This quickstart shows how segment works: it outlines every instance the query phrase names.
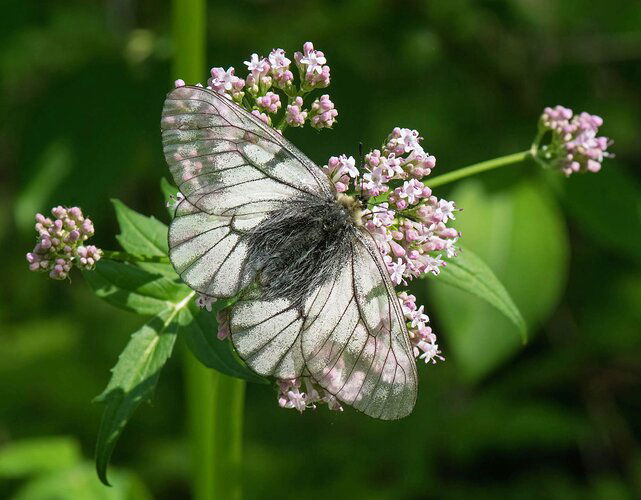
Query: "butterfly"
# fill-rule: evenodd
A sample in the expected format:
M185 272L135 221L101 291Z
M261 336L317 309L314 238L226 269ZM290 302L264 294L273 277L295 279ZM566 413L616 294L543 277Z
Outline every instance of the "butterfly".
M310 377L328 393L370 416L388 420L407 416L413 409L417 394L417 372L403 313L384 262L374 240L361 223L361 201L338 192L319 167L279 133L224 96L206 88L185 86L172 90L165 99L161 122L164 154L174 180L184 197L178 204L169 231L169 257L177 273L188 286L206 298L238 298L230 310L230 335L234 348L247 365L260 375L282 379Z

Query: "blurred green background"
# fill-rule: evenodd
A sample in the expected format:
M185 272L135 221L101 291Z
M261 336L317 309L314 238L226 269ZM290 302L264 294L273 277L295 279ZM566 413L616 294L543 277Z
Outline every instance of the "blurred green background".
M292 130L288 137L320 165L332 154L356 154L358 141L375 148L394 126L417 128L425 138L424 147L439 159L436 173L528 148L543 106L560 104L604 116L603 133L615 139L616 159L606 160L603 172L564 179L529 165L502 169L435 192L465 209L457 218L463 244L483 257L509 290L530 326L530 341L523 347L510 323L480 301L428 279L413 287L428 310L447 362L420 368L420 394L414 414L399 422L378 422L350 410L340 414L321 409L300 415L279 409L275 393L265 386L247 386L243 479L246 498L641 498L641 199L639 187L641 148L641 3L631 0L580 0L302 1L239 0L231 3L210 2L208 17L208 65L235 66L242 76L248 55L281 47L291 54L309 40L326 53L333 74L329 92L340 113L335 131ZM167 173L160 146L159 119L163 97L171 85L170 3L126 0L103 1L4 0L0 16L0 207L7 218L0 226L2 277L0 300L0 498L45 499L142 498L189 499L189 465L185 428L181 356L175 355L162 374L155 399L136 413L115 451L114 489L99 485L90 462L102 408L90 402L106 386L111 366L142 318L113 309L93 296L77 271L66 284L29 272L23 255L34 245L33 214L58 204L79 205L96 222L96 245L115 249L116 222L109 199L116 196L136 210L166 219L158 180Z

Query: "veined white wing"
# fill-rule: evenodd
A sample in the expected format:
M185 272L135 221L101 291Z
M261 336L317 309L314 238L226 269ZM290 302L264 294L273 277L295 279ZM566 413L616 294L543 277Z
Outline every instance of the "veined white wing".
M259 374L287 379L307 375L316 380L319 385L342 401L373 417L384 419L396 419L408 415L413 409L417 393L417 375L408 335L400 305L379 252L369 234L359 230L353 240L343 269L310 295L303 307L289 302L285 299L262 301L258 291L251 292L233 307L231 319L231 334L235 347L242 358Z
M249 284L255 275L245 267L247 255L245 234L285 203L291 203L308 197L332 199L332 189L328 180L316 165L273 129L220 94L200 87L181 87L171 91L166 98L161 121L163 149L173 177L185 199L177 209L169 233L170 258L181 278L193 289L202 294L215 297L231 297Z

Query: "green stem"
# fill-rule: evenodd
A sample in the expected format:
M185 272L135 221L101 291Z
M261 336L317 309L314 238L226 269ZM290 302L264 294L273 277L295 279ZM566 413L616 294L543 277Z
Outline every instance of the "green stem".
M138 255L120 251L115 251L103 250L102 258L121 262L140 263L170 263L168 256L156 256Z
M528 158L531 154L530 150L499 157L494 159L481 162L446 173L427 180L426 184L431 188L441 186L463 178L498 168L515 164L522 162Z
M198 500L238 499L241 495L241 480L242 430L245 381L228 377L205 367L190 353L186 352L184 357L187 418L191 454L192 498ZM173 0L172 8L174 57L173 76L192 84L200 81L206 70L205 52L206 0Z

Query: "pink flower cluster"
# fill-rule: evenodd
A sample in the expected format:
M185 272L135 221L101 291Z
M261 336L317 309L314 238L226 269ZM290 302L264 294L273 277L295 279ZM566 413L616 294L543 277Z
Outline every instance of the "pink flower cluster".
M313 101L309 109L304 109L304 96L313 90L327 87L330 83L330 70L323 52L315 49L311 42L306 42L303 46L303 51L294 53L295 67L299 75L297 86L294 82L294 75L291 69L291 61L282 48L273 49L267 57L262 57L255 53L245 63L248 73L245 79L236 76L234 67L225 68L217 67L211 69L211 76L207 82L207 87L226 96L245 108L267 124L276 126L277 130L283 130L286 126L301 127L308 121L311 126L318 129L332 127L338 114L333 103L326 94ZM176 87L184 86L185 82L180 79L175 82ZM282 101L287 100L286 107Z
M420 143L422 139L417 131L398 127L390 134L381 150L373 150L364 157L364 172L359 171L354 158L343 155L329 159L323 170L339 192L357 195L368 199L367 207L362 212L363 225L373 236L387 266L392 282L396 285L406 285L409 280L430 273L437 275L446 263L442 257L453 258L458 254L456 244L460 235L455 229L447 226L450 221L455 219L456 207L454 202L437 198L421 179L430 174L436 163L435 158L424 151ZM414 352L416 357L432 363L443 359L423 306L417 307L414 296L404 291L398 293Z
M35 217L36 222L35 227L38 234L38 240L32 252L27 253L26 257L30 271L48 271L51 278L61 280L66 279L74 263L80 269L92 270L102 255L102 251L93 245L83 245L83 242L94 235L94 228L91 220L83 216L81 209L77 207L65 208L61 206L56 206L51 211L53 219L38 213Z
M309 377L301 377L296 379L278 380L278 386L279 388L278 401L280 408L292 408L302 413L307 408L315 409L317 404L327 404L330 410L344 411L338 400L332 395L313 382Z
M603 123L602 117L584 112L575 115L571 109L559 105L553 108L549 107L545 108L540 120L539 131L539 139L550 132L551 136L549 143L536 148L538 157L547 163L562 171L567 176L577 172L598 172L601 168L603 159L613 155L606 150L613 142L605 136L597 136L599 128Z
M295 52L294 58L300 74L302 83L301 88L309 91L315 88L324 88L328 86L330 82L330 68L326 64L326 59L323 52L314 49L312 42L306 42L303 46L303 52Z
M429 318L424 312L424 306L417 307L416 302L416 297L404 291L397 294L399 298L406 321L406 325L408 329L411 343L413 347L414 356L419 359L423 359L425 363L432 362L434 365L438 359L444 362L444 357L441 356L441 352L437 343L437 337L428 324Z
M365 172L361 175L353 157L342 156L330 158L322 169L334 184L338 193L353 192L377 201L363 211L363 224L374 237L387 265L393 282L397 285L406 284L407 280L429 273L438 274L445 263L442 258L443 253L449 258L456 256L457 250L456 245L459 235L455 229L447 227L447 223L455 218L456 207L454 202L437 198L421 180L435 168L436 159L425 152L420 144L421 138L417 131L397 127L392 131L381 151L377 149L365 155ZM398 184L391 190L391 183Z

